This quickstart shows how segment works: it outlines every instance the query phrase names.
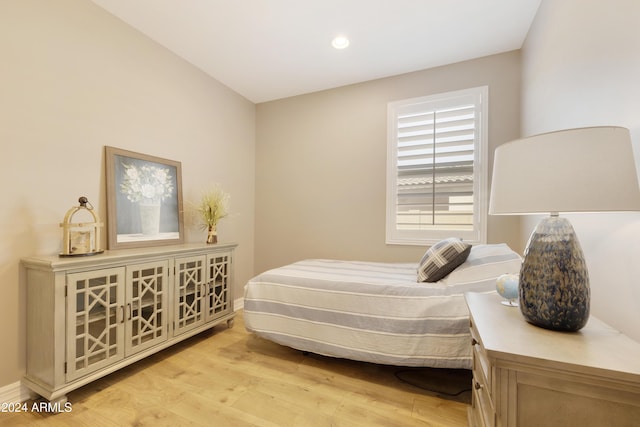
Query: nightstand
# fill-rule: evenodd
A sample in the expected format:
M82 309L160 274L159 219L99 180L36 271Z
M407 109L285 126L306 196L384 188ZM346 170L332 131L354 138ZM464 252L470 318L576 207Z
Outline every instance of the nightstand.
M548 330L534 326L526 322L517 307L508 307L500 304L501 298L496 294L466 293L465 298L469 309L473 354L473 391L472 404L468 412L469 426L640 426L640 343L634 341L592 316L586 326L578 332L567 333Z

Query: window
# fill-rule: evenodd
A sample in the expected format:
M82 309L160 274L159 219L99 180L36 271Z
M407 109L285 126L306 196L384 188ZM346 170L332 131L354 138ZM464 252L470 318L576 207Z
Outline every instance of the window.
M470 243L486 243L487 148L486 143L488 88L484 87L470 89L388 103L388 114L387 230L386 241L393 244L430 244L448 237L459 237Z

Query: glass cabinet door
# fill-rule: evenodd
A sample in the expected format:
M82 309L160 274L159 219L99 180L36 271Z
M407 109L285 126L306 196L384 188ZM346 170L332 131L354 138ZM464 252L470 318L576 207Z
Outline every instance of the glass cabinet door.
M67 279L67 358L66 368L67 380L73 380L120 360L124 357L124 340L123 329L124 313L123 309L124 299L125 268L113 268L87 272L68 274Z
M126 320L125 324L126 348L126 355L141 351L167 339L168 335L167 327L169 314L167 305L169 288L168 260L127 266L126 303L125 310Z
M185 332L203 324L205 312L204 308L205 304L206 284L205 256L178 258L175 261L176 273L174 285L175 289L175 316L174 333L177 335Z
M205 321L212 320L231 312L232 308L231 299L232 297L230 289L231 255L228 253L218 254L207 256L207 306L207 317Z

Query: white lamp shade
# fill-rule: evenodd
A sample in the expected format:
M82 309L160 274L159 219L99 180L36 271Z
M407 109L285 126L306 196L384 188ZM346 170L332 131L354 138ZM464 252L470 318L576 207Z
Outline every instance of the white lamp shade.
M626 211L640 211L640 193L633 152L628 129L620 127L590 127L546 133L512 141L499 146L495 152L489 214L524 214L573 212Z

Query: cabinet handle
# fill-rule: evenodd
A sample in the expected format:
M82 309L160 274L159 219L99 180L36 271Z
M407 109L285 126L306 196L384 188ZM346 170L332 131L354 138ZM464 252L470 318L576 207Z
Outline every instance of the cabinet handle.
M472 346L474 346L480 343L474 338L472 338L471 342Z
M121 319L120 323L124 323L125 319L125 309L124 305L122 306L120 306L121 312Z
M131 320L132 318L132 307L130 303L127 304L128 310L128 320Z
M481 389L484 386L481 384L477 381L475 381L474 388L477 390Z

